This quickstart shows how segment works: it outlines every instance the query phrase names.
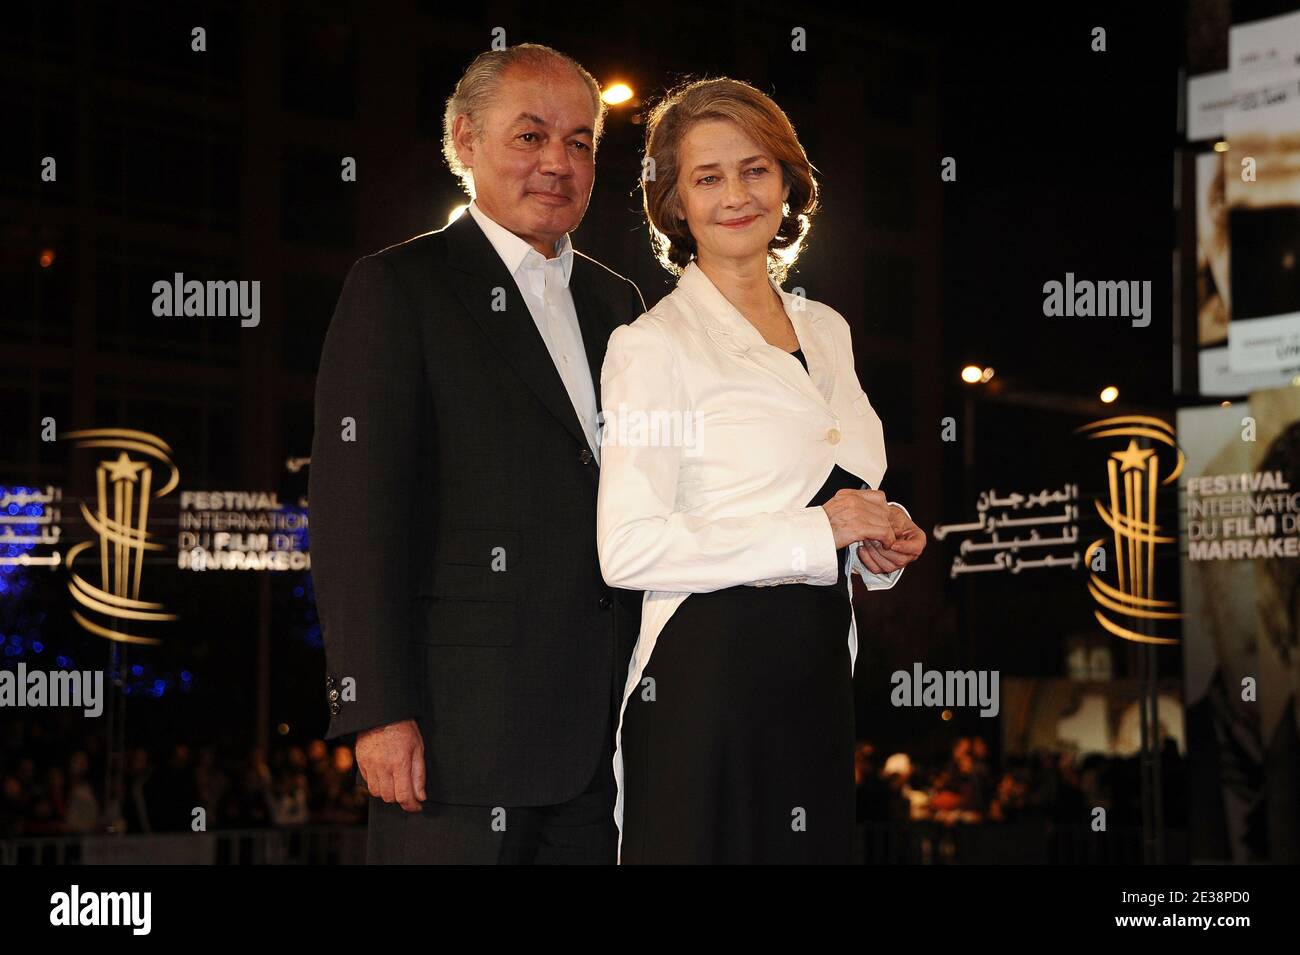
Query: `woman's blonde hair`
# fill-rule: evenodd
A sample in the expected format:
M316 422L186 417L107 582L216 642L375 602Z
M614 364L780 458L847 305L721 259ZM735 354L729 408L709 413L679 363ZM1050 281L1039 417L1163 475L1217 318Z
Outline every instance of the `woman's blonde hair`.
M646 157L653 161L645 164L642 179L644 210L650 225L652 245L659 261L669 270L678 275L697 254L697 246L685 219L678 217L679 150L686 132L699 121L727 120L736 124L777 160L789 190L780 227L768 247L768 269L780 283L796 260L818 206L818 187L812 167L788 117L772 99L748 83L728 78L689 81L666 94L650 113L646 129Z

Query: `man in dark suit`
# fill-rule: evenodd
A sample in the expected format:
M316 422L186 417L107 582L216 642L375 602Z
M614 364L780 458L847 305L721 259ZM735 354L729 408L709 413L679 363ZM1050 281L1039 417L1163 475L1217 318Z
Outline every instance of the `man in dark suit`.
M350 270L323 347L316 389L316 415L309 489L313 572L326 653L330 739L356 732L356 758L370 793L368 856L370 862L615 862L613 736L631 650L639 629L641 594L605 586L596 552L599 374L609 334L645 311L637 286L572 248L568 238L588 206L604 109L596 82L578 63L549 48L527 44L482 54L470 65L447 104L443 153L475 198L468 213L440 231L424 234L359 259Z

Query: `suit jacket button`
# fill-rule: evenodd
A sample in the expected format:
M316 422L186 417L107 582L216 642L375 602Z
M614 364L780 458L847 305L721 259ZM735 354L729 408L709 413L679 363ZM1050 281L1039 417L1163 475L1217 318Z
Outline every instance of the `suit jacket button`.
M594 459L593 453L587 448L583 448L581 451L579 456L580 460L584 465L591 464Z
M605 610L609 609L611 607L612 603L611 599L607 596L602 596L598 602L600 609Z

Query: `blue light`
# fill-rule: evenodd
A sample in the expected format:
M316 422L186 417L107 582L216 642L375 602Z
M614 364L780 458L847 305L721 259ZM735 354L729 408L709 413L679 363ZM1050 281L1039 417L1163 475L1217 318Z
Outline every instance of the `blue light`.
M141 676L143 672L143 667L138 664L131 666L132 675L137 676Z
M39 653L43 652L44 646L40 641L33 641L32 648L34 652Z
M69 665L69 658L63 655L61 655L56 658L56 664L61 668L67 668Z
M180 674L180 678L183 682L187 683L191 682L192 678L192 674L186 670L182 670Z
M166 681L162 679L156 679L153 684L153 688L155 695L160 696L165 692L166 686Z

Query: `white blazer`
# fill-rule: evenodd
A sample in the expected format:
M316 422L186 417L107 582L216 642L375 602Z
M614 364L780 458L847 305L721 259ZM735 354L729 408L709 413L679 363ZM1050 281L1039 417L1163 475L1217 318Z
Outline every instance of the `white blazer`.
M616 737L614 772L618 787L615 816L621 835L623 814L622 717L666 621L689 595L740 585L837 584L840 567L831 524L822 506L806 507L837 464L876 488L887 470L882 424L856 377L849 325L832 307L784 292L774 281L810 369L806 372L796 357L768 343L693 262L686 267L674 291L632 323L618 327L610 336L600 378L603 420L597 513L598 554L603 577L610 586L644 591L641 630L630 662ZM860 574L869 590L892 588L904 569L878 576L862 565L851 545L845 569ZM851 613L847 638L853 667L857 651L856 621Z

